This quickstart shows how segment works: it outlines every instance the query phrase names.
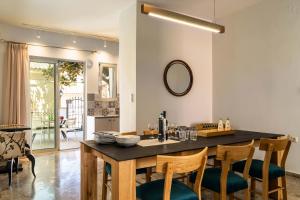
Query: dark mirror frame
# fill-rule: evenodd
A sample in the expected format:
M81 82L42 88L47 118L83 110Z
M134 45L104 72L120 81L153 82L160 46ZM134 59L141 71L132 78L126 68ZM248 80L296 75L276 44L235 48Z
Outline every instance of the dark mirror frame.
M187 63L181 60L173 60L167 65L164 71L164 73L163 78L166 89L173 95L176 96L183 96L187 94L191 89L193 84L193 74L191 69ZM175 64L180 64L184 66L188 71L190 77L190 81L188 86L184 92L180 93L178 93L172 90L169 85L167 80L167 76L169 69Z

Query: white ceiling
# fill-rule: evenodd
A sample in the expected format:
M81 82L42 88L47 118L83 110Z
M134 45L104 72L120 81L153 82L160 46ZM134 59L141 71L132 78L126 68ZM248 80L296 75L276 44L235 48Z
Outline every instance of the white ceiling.
M121 11L135 2L135 0L0 0L0 21L16 25L22 25L23 23L27 24L55 29L71 31L81 33L91 34L104 36L117 37L119 17Z
M121 12L132 4L136 2L136 0L0 0L0 21L11 24L16 25L28 24L47 28L67 31L101 36L118 37L119 17ZM197 0L195 4L195 0L148 0L148 2L163 6L181 10L188 14L197 13L197 16L207 18L212 16L213 4L213 0ZM216 0L216 13L217 17L225 16L261 1L262 0Z

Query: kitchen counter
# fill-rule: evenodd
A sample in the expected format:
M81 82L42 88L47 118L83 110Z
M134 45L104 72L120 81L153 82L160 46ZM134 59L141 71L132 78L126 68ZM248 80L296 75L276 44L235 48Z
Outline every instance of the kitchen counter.
M94 134L93 133L97 131L119 131L119 115L109 115L105 116L101 115L95 115L93 116L87 116L87 139L90 140L94 138Z

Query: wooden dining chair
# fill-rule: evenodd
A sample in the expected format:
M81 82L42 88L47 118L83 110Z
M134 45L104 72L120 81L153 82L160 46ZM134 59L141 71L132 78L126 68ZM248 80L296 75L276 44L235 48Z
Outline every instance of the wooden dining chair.
M291 141L286 137L278 139L261 139L260 142L259 150L265 151L264 161L261 160L253 159L250 169L251 183L251 191L255 192L255 181L261 181L263 186L263 191L262 195L264 200L268 200L271 193L279 192L281 190L283 193L283 199L286 200L287 198L286 182L285 171L285 165L288 153L291 145ZM281 179L282 186L275 189L269 191L269 185L270 181L275 179ZM245 164L244 160L233 164L233 170L240 172ZM282 156L279 159L277 163L271 163L271 159L274 152L283 152Z
M156 172L165 174L165 179L157 180L147 183L141 185L137 187L137 198L143 200L197 200L201 200L201 185L203 174L207 160L207 152L208 148L207 147L199 153L191 155L185 156L168 156L158 155L157 157ZM187 173L193 171L197 171L196 181L193 189L192 189L183 183L177 180L173 179L173 175L179 173Z
M151 169L147 168L140 168L142 169L138 169L136 170L137 174L144 174L146 175L145 179L146 177L146 182L150 182L151 180ZM105 170L108 175L111 175L111 165L109 163L105 163ZM134 132L124 132L120 134L122 135L137 135L137 132L133 131Z
M111 176L112 172L111 165L110 163L104 162L104 168L105 172L103 174L103 180L102 195L104 195L104 198L102 199L105 199L107 195L106 189L108 186L107 182L111 180L108 179L108 175ZM141 168L136 170L136 174L145 174L146 182L150 182L151 180L151 175L152 173L151 168ZM124 132L120 134L122 135L137 135L137 132L135 131L131 131L133 132Z
M157 135L158 134L158 130L151 130L147 129L149 130L144 130L143 133L145 135Z
M214 198L217 199L226 200L228 194L230 197L230 199L234 199L234 193L244 189L245 195L243 199L248 200L250 199L250 190L248 185L249 171L250 166L254 152L254 140L250 144L241 146L228 146L218 145L216 152L216 160L221 162L221 167L208 168L205 170L202 183L202 187L214 192ZM235 173L231 170L231 166L234 161L244 160L246 158L245 166L242 171L243 175L241 176ZM190 182L195 183L195 174L192 174L190 178Z

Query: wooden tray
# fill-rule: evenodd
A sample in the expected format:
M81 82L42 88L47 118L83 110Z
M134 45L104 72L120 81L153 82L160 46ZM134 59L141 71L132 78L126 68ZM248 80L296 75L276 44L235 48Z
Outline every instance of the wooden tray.
M158 139L145 139L147 140L142 140L137 143L140 146L145 147L150 146L154 146L168 144L172 144L180 142L181 141L174 140L168 139L170 140L166 140L163 142L159 142Z
M198 132L198 136L207 137L221 136L226 135L231 135L235 133L235 131L234 130L226 131L219 131L216 129L211 129L207 130L199 130Z

